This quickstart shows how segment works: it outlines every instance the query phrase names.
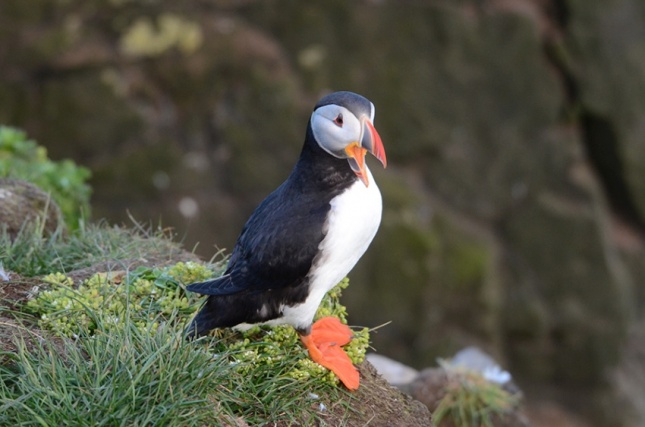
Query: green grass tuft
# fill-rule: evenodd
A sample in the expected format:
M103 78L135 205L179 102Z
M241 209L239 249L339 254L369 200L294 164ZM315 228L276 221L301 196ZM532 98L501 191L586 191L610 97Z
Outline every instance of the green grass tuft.
M0 425L29 424L27 420L41 420L36 425L157 425L228 425L237 417L252 425L281 421L288 423L314 423L320 416L316 409L319 402L311 395L327 396L326 405L347 397L347 391L337 385L338 381L332 373L310 360L291 327L261 328L243 334L227 329L218 334L187 343L182 335L185 323L190 317L179 308L167 314L156 305L156 316L143 317L139 297L133 293L122 304L92 304L88 300L83 304L62 309L53 301L82 299L86 290L69 288L69 277L56 273L48 279L58 284L51 290L43 292L30 304L32 309L49 310L49 319L40 322L42 326L68 337L63 350L48 346L44 340L35 352L19 342L19 353L12 358L14 370L0 370ZM129 279L119 278L122 287L154 272L140 269ZM187 271L185 263L157 271L159 278L171 271ZM367 347L368 334L356 343ZM119 315L118 323L113 320L115 306Z
M145 228L137 224L135 229L113 226L101 222L97 224L81 224L80 229L70 234L66 234L60 229L47 236L40 227L25 227L12 241L7 234L0 231L0 262L5 268L21 275L30 277L57 272L64 273L92 266L102 262L117 262L121 260L134 260L148 258L169 258L180 251L179 245L173 241L167 230Z
M333 373L311 361L293 328L287 326L255 328L242 334L228 329L192 342L186 342L182 336L183 330L203 301L200 296L184 291L187 284L221 274L223 263L201 265L194 262L180 262L164 267L141 267L131 270L96 270L101 263L139 259L168 259L178 248L165 233L126 229L99 224L85 227L71 235L57 234L45 237L37 232L23 232L16 240L0 239L0 261L7 269L25 276L43 275L40 279L49 285L21 308L19 318L27 330L44 336L48 333L64 338L55 341L15 339L19 351L3 360L11 361L0 366L0 425L235 425L240 419L252 426L280 422L288 424L316 424L322 419L318 407L348 400L350 394L339 383ZM344 280L325 297L317 316L334 315L345 321L346 311L338 300L348 281ZM355 337L345 349L355 363L362 362L369 340L368 330L355 331ZM91 266L93 274L76 276L72 270ZM33 329L36 322L41 330Z
M183 337L166 323L159 327L154 334L136 327L134 322L126 321L121 329L110 329L110 333L98 332L92 335L84 333L74 341L67 341L63 352L56 351L44 341L36 350L27 351L24 342L20 343L14 370L0 371L0 425L38 425L47 426L70 425L140 425L208 425L231 415L224 406L213 404L223 379L230 370L224 359L213 358L209 352L195 350L184 344Z
M459 427L494 427L495 420L499 420L513 411L519 403L519 397L506 391L498 384L487 380L478 372L467 369L457 369L453 367L445 368L448 378L444 396L431 416L433 423L438 426L447 425Z
M179 316L185 321L191 319L201 305L201 298L185 291L185 285L211 277L214 273L204 266L194 262L180 263L163 268L140 267L131 272L97 273L81 283L74 283L71 278L61 273L48 274L42 280L52 285L27 303L25 309L39 317L39 327L52 331L59 336L74 337L96 330L100 325L104 333L123 327L126 309L130 311L129 320L138 328L154 334L160 320ZM230 330L217 331L219 342L218 348L223 352L231 351L230 362L240 374L247 375L264 366L273 369L286 358L293 364L284 375L297 380L317 380L334 386L339 383L337 377L327 369L311 361L303 349L297 334L291 326L285 325L273 327L255 327L243 333ZM343 288L348 287L349 279L345 279L326 295L316 317L336 316L346 323L345 315L346 309L339 301ZM369 332L367 327L355 332L353 340L345 347L345 351L356 365L362 362L369 344Z

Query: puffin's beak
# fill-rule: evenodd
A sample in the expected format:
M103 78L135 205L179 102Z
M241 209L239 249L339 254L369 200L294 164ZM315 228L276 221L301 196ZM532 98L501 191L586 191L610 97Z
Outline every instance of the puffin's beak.
M348 145L345 149L350 166L355 173L362 181L366 187L369 185L365 163L365 156L368 151L377 158L382 163L383 167L387 166L386 156L382 141L379 135L369 119L367 117L363 117L362 121L363 127L361 142L354 142Z

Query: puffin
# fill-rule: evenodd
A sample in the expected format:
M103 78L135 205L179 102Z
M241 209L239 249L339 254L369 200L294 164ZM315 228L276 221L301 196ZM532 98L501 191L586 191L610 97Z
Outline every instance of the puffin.
M309 120L300 156L287 179L261 202L246 222L236 242L223 275L214 279L188 285L186 290L208 296L205 302L185 331L187 338L192 339L206 335L215 328L247 329L255 325L291 325L298 333L312 360L333 371L348 389L355 390L359 385L359 373L341 347L352 339L351 329L334 317L325 317L313 323L315 314L325 294L346 276L365 252L376 234L381 221L382 196L365 161L367 153L373 154L386 168L387 164L383 143L374 126L375 106L367 98L352 92L342 91L325 95L315 106Z

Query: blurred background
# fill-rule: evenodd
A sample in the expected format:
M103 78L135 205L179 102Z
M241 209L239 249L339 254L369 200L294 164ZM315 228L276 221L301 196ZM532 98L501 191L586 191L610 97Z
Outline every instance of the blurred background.
M1 0L0 5L0 123L22 128L47 149L51 159L68 158L92 170L92 219L130 225L130 218L173 228L188 249L209 260L220 248L230 251L243 224L256 205L288 175L299 154L312 105L328 91L351 90L368 97L376 106L375 124L387 150L388 169L368 159L384 198L384 220L374 243L351 275L351 285L344 295L352 324L374 327L392 321L372 335L375 351L420 369L469 345L477 345L496 357L533 402L551 402L597 425L645 425L645 323L642 319L645 296L645 3L641 0L309 0L203 0L184 2L165 0Z

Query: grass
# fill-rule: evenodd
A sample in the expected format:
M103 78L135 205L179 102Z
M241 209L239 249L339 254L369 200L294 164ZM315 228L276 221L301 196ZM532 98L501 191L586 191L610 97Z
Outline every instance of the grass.
M235 355L220 339L208 337L187 345L177 322L158 319L159 326L154 332L143 330L126 318L121 328L100 324L93 334L83 334L54 347L42 339L35 348L20 340L9 368L0 369L0 425L58 426L63 425L129 426L166 425L196 426L201 425L235 425L233 420L243 420L250 425L262 425L269 422L281 422L287 425L312 423L317 416L312 393L326 397L326 402L341 400L348 393L338 387L314 379L298 380L288 376L303 355L303 349L298 347L286 349L285 357L272 364L250 364L242 370L231 362ZM268 344L256 341L255 347Z
M53 233L47 235L40 226L25 226L13 240L4 232L0 232L0 263L7 269L29 277L47 274L54 272L67 272L91 266L101 262L138 259L143 258L170 258L181 250L178 244L172 241L172 236L169 230L160 228L154 229L144 227L135 222L135 229L107 225L104 221L97 224L81 224L78 231L68 234L59 228Z
M272 333L257 331L252 339L227 330L218 337L206 337L186 344L182 332L189 317L185 308L169 311L158 304L141 304L150 297L136 294L140 288L159 286L157 294L182 292L183 281L171 278L191 273L182 262L164 269L156 268L137 268L112 283L112 294L107 294L103 283L93 283L98 274L71 284L61 274L109 261L118 263L134 259L170 259L179 252L179 246L170 240L167 232L145 230L140 227L134 230L99 224L83 227L72 235L57 233L46 236L39 229L25 230L12 242L5 235L0 240L0 261L6 270L25 276L49 275L52 291L62 291L65 298L83 303L56 312L57 316L69 316L68 323L79 326L82 314L91 319L87 327L76 327L73 332L54 341L48 338L62 331L24 312L40 305L29 303L16 312L0 307L0 333L3 319L14 318L28 334L14 334L13 346L17 349L0 354L0 360L11 361L0 365L0 425L33 426L84 425L128 426L167 425L195 426L212 425L316 424L321 422L318 405L351 400L349 393L331 381L321 381L320 377L304 375L294 377L293 372L303 372L303 360L308 360L304 348L296 341L281 346L271 339ZM105 304L92 304L81 295L83 287L96 291L112 302L118 297L123 301L116 325L114 312L107 310ZM142 308L158 307L157 314L146 312L146 323L142 324ZM42 308L55 301L45 290ZM327 311L338 305L327 303ZM190 302L200 304L193 295ZM279 355L268 360L264 355ZM261 358L247 356L257 353Z
M182 338L166 324L158 334L147 334L127 323L118 333L85 335L74 341L68 341L62 354L43 341L41 345L29 351L23 341L19 344L14 371L5 371L0 382L0 425L38 425L42 426L81 425L204 425L224 416L210 403L221 377L229 372L223 360L215 360L206 352L198 352L183 344Z
M498 384L487 380L478 372L465 369L458 369L444 366L448 377L444 395L432 415L432 420L437 426L478 427L492 427L515 409L519 403L519 397L506 391Z

